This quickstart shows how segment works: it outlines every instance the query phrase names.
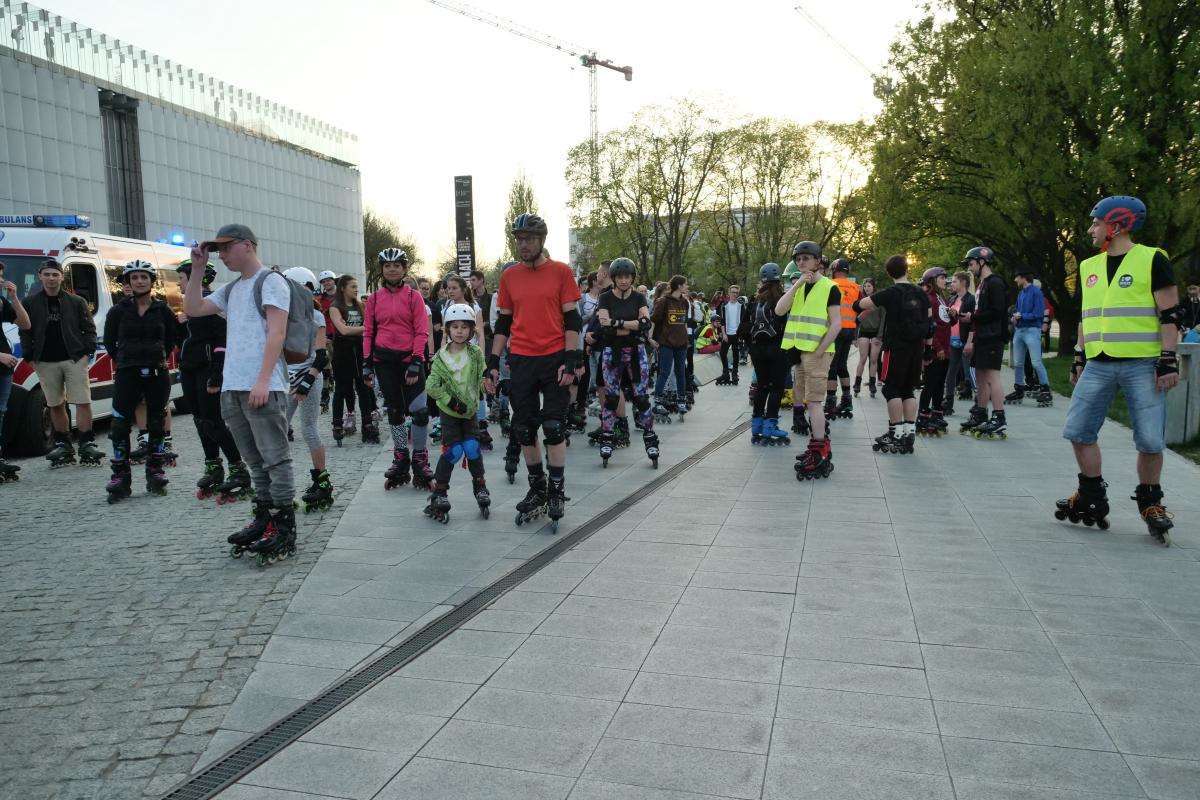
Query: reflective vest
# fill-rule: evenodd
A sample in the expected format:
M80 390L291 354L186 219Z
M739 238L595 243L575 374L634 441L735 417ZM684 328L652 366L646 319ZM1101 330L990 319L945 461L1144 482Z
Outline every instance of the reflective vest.
M841 306L842 330L857 328L857 315L853 309L853 304L861 297L861 289L856 282L848 278L838 278L833 280L841 292Z
M1156 249L1137 243L1124 257L1117 269L1112 284L1108 283L1107 254L1100 253L1082 262L1078 271L1082 288L1082 317L1083 347L1087 358L1094 358L1102 352L1116 358L1157 358L1162 350L1157 308L1151 288L1151 268Z
M818 344L828 331L828 301L830 292L835 286L835 282L826 277L820 277L808 290L807 295L801 296L802 287L797 289L787 321L781 347L785 350L794 348L806 352L815 351ZM835 344L831 341L826 352L832 352Z

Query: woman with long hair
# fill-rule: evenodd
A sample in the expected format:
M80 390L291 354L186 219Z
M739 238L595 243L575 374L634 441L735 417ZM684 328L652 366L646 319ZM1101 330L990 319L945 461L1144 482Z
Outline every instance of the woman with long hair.
M752 444L778 445L790 443L790 438L778 426L779 412L790 369L788 353L781 348L788 315L775 314L775 307L785 292L781 284L781 270L777 263L766 263L760 269L760 285L748 312L748 318L744 324L749 344L749 354L758 383L752 405Z
M868 389L871 398L876 397L876 380L882 343L880 336L882 325L883 311L876 306L858 314L858 339L856 344L859 357L853 389L856 398L860 392L864 367L868 367L869 377ZM863 283L861 289L861 297L868 297L875 292L875 279L867 278Z
M334 334L332 350L332 371L334 383L333 402L333 436L339 447L349 425L345 425L344 410L353 415L355 395L362 411L364 426L371 422L376 405L374 392L368 387L363 377L363 354L362 343L364 320L364 307L358 296L358 281L353 275L344 275L336 280L334 298L329 309Z

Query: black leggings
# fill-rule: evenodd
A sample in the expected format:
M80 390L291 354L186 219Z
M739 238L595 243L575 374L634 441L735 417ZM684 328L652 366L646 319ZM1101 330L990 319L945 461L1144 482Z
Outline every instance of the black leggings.
M835 339L835 347L834 354L827 377L830 381L839 379L843 387L849 386L849 379L848 358L851 347L857 335L857 330L852 328L840 330Z
M363 378L361 340L357 340L357 344L339 346L335 343L332 362L332 369L334 382L333 403L333 423L340 426L345 410L353 412L355 405L354 398L357 393L364 423L368 421L376 406L375 394L366 384Z
M113 444L113 460L125 460L130 452L130 436L136 408L140 401L145 401L149 439L153 449L160 448L164 437L164 425L166 406L170 396L171 381L169 371L165 368L124 367L117 369L114 378L114 391L112 405L112 423L110 427L110 439Z
M740 341L734 336L730 336L725 340L721 342L720 349L720 356L722 363L722 371L723 375L737 375L739 367L741 347ZM727 358L732 350L732 359Z
M949 359L936 359L925 369L924 384L920 395L919 406L920 411L930 409L937 411L943 410L943 404L946 386L946 378L949 367Z
M221 410L220 392L208 393L207 388L209 373L209 366L196 369L180 370L180 381L184 397L192 415L206 460L217 460L223 451L229 463L235 463L241 460L239 450L224 422Z
M781 350L778 343L773 342L766 344L752 344L749 348L749 355L754 368L757 381L757 388L753 404L753 416L777 419L783 393L786 388L790 366L786 351Z

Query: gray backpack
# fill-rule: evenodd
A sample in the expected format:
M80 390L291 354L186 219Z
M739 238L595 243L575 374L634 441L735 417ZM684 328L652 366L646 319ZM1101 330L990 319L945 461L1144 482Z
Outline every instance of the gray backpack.
M287 324L282 350L285 362L289 364L299 364L305 362L311 355L316 336L317 327L313 319L313 295L307 288L279 273L274 273L269 269L262 269L256 277L252 287L254 304L265 321L266 317L262 302L263 282L270 274L275 274L287 282L290 294ZM241 280L241 275L230 285L230 293L234 284Z

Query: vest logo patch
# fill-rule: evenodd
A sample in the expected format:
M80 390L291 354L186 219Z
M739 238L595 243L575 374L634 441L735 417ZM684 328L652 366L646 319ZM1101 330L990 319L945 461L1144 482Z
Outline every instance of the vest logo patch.
M1133 281L1133 276L1129 275L1124 275L1119 279L1118 283L1121 288L1128 288L1132 285Z
M1098 276L1094 274L1087 277L1086 284L1089 288L1096 286L1098 280Z

